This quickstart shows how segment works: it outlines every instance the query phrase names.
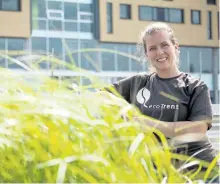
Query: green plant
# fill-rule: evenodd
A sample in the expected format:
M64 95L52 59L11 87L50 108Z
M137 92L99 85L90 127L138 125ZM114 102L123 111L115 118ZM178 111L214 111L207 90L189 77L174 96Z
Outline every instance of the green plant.
M30 75L24 76L18 75L12 71L2 69L0 81L1 86L0 101L0 155L0 182L46 182L105 183L123 182L148 183L173 183L195 181L199 178L208 179L211 173L218 173L214 167L217 159L211 164L197 161L192 157L189 162L184 163L189 157L172 153L168 144L163 134L154 129L149 127L146 131L141 124L133 120L133 116L141 116L140 112L133 106L124 101L108 93L100 93L89 91L91 87L101 88L106 85L95 78L91 78L91 85L72 88L71 83L67 80L61 82L48 76ZM208 168L206 173L201 174L199 169L196 173L185 172L174 165L173 159L182 160L185 165L198 163ZM161 142L160 144L154 134L160 136ZM50 59L56 63L61 62L55 58ZM92 76L88 73L83 73L87 78Z

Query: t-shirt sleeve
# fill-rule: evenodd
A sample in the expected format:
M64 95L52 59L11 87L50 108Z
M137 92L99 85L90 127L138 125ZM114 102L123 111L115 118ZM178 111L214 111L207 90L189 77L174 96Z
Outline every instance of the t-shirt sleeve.
M127 102L131 103L130 100L130 94L131 82L133 77L130 77L120 80L113 84L113 86L117 91Z
M207 86L203 82L203 84L196 87L195 88L193 91L190 102L189 107L189 116L188 120L191 121L207 121L208 125L208 129L210 129L212 126L212 107L209 90Z

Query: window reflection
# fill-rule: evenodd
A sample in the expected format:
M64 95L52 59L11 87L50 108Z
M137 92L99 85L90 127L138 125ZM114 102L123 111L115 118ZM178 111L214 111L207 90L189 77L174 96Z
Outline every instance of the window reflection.
M128 57L130 55L129 52L129 47L126 45L122 44L118 44L116 48L117 51L127 55L129 55L128 56L127 56L123 56L119 54L117 54L117 70L120 71L129 71L129 66L130 64L129 57Z
M78 16L77 18L77 4L75 3L64 2L64 18L67 19L73 20L77 20Z
M8 65L9 63L8 67L11 68L16 68L23 69L23 67L22 67L13 60L14 59L18 60L19 62L19 57L24 55L28 52L26 50L28 45L27 44L27 40L23 39L19 39L11 38L12 39L8 39L8 48L9 52L8 53L9 57L14 58L12 59L9 59L8 60ZM10 51L16 51L17 51L17 55L16 52L11 52L10 54Z
M38 37L33 37L32 40L32 53L33 55L46 56L47 54L47 40L46 38ZM43 69L44 69L48 68L47 60L44 60L40 61L40 62L38 66ZM42 59L41 57L37 60L35 61L38 61Z
M102 69L104 71L115 71L115 54L113 53L105 52L101 52ZM113 44L101 44L101 48L108 49L112 52L113 51L115 50L115 45Z
M64 43L65 57L65 61L72 64L72 65L76 65L75 66L79 67L79 53L77 52L78 48L79 40L73 39L66 39Z
M6 67L6 59L2 56L6 54L5 51L6 51L5 48L6 44L5 43L5 39L4 38L0 38L0 67Z

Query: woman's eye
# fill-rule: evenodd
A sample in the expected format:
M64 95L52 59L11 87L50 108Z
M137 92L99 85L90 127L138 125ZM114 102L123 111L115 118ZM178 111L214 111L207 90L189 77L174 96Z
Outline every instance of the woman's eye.
M153 48L150 48L150 51L155 50L154 46Z
M169 46L168 44L164 44L163 47L165 47L165 48Z

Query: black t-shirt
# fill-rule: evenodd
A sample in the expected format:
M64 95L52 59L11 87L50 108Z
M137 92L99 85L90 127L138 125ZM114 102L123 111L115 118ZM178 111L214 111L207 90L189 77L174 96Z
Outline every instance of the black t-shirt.
M143 114L154 118L163 121L169 122L188 121L193 121L191 122L202 120L207 120L211 123L208 124L209 129L211 126L212 114L212 110L210 97L209 90L206 84L198 78L193 77L188 74L184 73L172 78L166 78L168 79L161 78L155 73L148 75L146 73L142 73L122 80L114 84L114 85L117 90L126 101L137 106ZM189 143L187 145L187 152L190 156L194 154L205 147L204 151L195 157L205 160L210 161L214 158L215 154L210 143L207 138L200 141Z

